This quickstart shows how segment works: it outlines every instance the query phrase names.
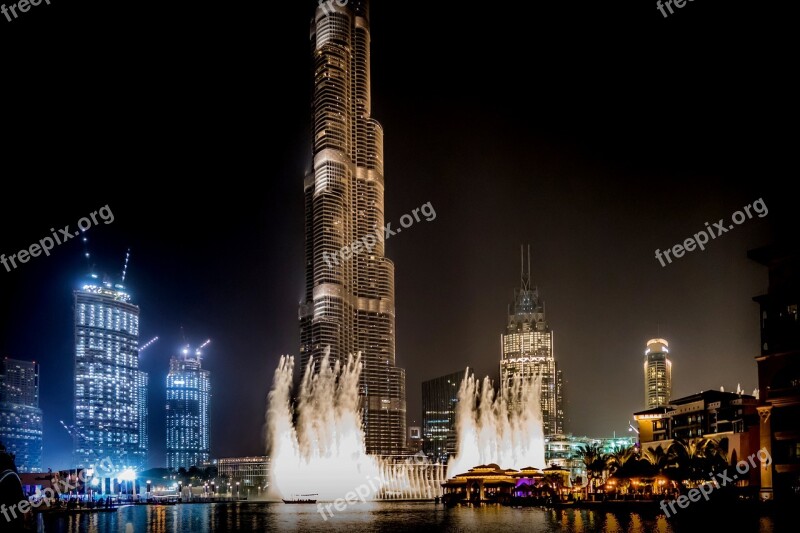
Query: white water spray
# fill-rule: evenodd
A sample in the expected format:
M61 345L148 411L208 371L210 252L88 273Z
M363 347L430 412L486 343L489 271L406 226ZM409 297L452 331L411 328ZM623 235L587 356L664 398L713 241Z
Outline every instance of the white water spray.
M458 440L458 454L449 461L447 478L463 473L475 466L494 463L501 467L518 469L529 466L540 468L545 467L543 426L540 403L540 381L537 377L532 383L517 376L496 395L489 377L484 378L482 385L467 369L459 390L456 417Z
M444 467L430 464L425 457L387 458L367 455L359 408L358 384L362 366L359 356L349 357L343 366L337 361L332 364L328 349L319 363L319 372L314 372L314 362L310 361L305 370L296 405L297 419L295 426L291 403L294 357L283 356L276 370L267 412L267 425L270 447L272 496L290 499L315 493L317 499L330 501L354 493L365 500L433 498L441 494L441 484L444 480Z

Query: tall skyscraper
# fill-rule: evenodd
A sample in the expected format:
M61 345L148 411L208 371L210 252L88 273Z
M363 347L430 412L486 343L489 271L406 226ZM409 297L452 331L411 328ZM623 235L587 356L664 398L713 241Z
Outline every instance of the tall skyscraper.
M544 302L540 299L537 287L532 286L530 270L530 247L528 247L526 260L524 248L521 252L521 287L514 290L514 301L509 307L506 331L501 337L501 360L500 364L501 386L509 386L518 375L525 381L540 380L541 392L541 409L545 436L564 433L563 378L553 354L553 334L546 320Z
M404 452L406 435L405 370L396 366L395 343L394 264L385 256L383 131L381 125L371 117L369 8L367 0L350 0L345 7L329 4L317 8L311 27L314 66L312 126L313 138L313 167L304 180L306 227L305 246L305 292L299 310L301 341L301 361L304 367L312 357L318 361L329 346L332 358L343 360L360 351L363 370L361 375L362 415L368 453L388 455Z
M456 415L456 408L458 401L458 394L460 385L465 376L465 372L461 371L422 382L423 451L431 461L447 463L449 457L456 454L457 450Z
M131 297L122 284L113 284L109 281L99 282L95 274L80 289L74 291L75 385L74 463L78 467L88 467L110 460L117 471L142 468L147 460L146 393L147 376L139 370L139 307L131 303Z
M167 378L167 415L166 419L167 457L167 467L172 469L187 468L209 461L210 451L209 422L209 409L211 393L210 372L201 368L201 349L193 351L186 347L179 356L171 358L169 372Z
M647 342L644 365L645 409L669 405L671 394L671 361L668 356L668 342L663 339L652 339Z
M38 472L42 470L42 451L43 421L42 412L39 406L39 365L35 362L21 361L4 357L0 362L0 441L10 453L14 454L17 468L21 472Z

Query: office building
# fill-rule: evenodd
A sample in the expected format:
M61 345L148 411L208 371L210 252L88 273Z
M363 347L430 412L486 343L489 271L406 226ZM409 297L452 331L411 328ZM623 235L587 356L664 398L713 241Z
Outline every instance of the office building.
M14 455L17 468L20 473L37 472L42 471L42 453L43 421L42 412L39 406L39 364L33 362L4 358L0 363L0 441L10 453Z
M541 390L540 401L544 432L545 436L564 433L563 378L554 356L553 333L546 320L544 302L539 298L538 288L532 285L530 269L530 247L527 248L527 257L523 248L521 252L521 286L514 291L514 301L509 307L506 331L501 337L501 357L500 366L501 386L509 387L518 376L524 381L532 384L538 381Z
M456 410L460 385L465 376L465 370L422 382L422 427L423 451L432 462L447 463L450 456L454 456L457 451Z
M171 358L169 372L167 378L166 432L167 446L167 467L172 469L187 468L200 465L209 460L210 450L209 421L209 408L211 395L210 372L202 368L201 358L202 354L200 349L192 351L189 347L183 349L181 355Z
M647 348L645 352L644 373L645 409L669 405L671 396L672 376L671 361L669 357L668 341L662 339L652 339L647 342Z
M131 302L131 297L122 284L113 284L108 280L101 282L93 274L82 287L74 292L75 386L74 409L74 463L77 468L89 468L103 461L106 465L110 461L115 471L137 470L143 467L147 459L146 394L146 376L139 369L139 308Z
M360 379L362 416L367 453L393 456L405 452L406 432L405 370L395 365L395 318L394 265L385 255L384 157L382 127L371 115L372 100L370 72L370 20L367 0L351 0L342 7L338 4L319 6L310 27L314 67L312 114L313 162L304 182L305 212L305 290L299 310L302 368L312 358L318 362L328 348L333 359L345 360L349 355L360 353L363 366Z

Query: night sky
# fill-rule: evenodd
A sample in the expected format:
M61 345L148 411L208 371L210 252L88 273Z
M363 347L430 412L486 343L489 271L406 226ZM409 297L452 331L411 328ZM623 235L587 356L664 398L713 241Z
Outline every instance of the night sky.
M779 163L791 147L783 128L788 50L754 34L772 14L757 3L737 10L728 3L697 0L664 20L653 2L531 3L526 8L375 0L373 4L373 115L385 126L387 223L430 201L438 214L435 221L418 223L386 243L396 267L397 363L407 369L408 424L420 423L420 382L470 366L481 375L497 373L506 312L519 277L519 244L531 244L533 273L555 334L555 353L566 379L568 432L601 437L625 432L633 412L643 408L642 360L646 340L659 335L670 341L675 398L707 389L756 388L755 356L759 353L758 310L750 298L767 290L767 270L746 258L746 252L796 230L795 202L778 182L790 176ZM127 247L132 249L126 284L141 309L141 343L157 335L161 339L141 355L141 365L150 375L150 464L165 464L164 409L167 362L183 343L213 339L203 364L212 371L212 454L217 457L264 453L265 400L279 356L299 353L298 304L303 288L303 177L310 165L310 19L314 2L233 2L182 10L177 6L140 7L52 0L10 24L0 18L0 33L17 46L4 48L4 73L14 84L5 105L0 253L10 255L107 204L115 220L88 230L89 250L97 271L118 277ZM72 440L57 421L72 419L73 369L72 292L88 269L81 241L74 239L8 273L0 266L0 355L41 362L41 406L45 412L44 467L69 466ZM669 248L761 197L770 210L663 268L653 251Z

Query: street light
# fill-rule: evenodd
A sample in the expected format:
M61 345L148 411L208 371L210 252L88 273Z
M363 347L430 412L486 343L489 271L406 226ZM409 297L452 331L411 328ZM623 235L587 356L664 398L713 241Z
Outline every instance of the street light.
M240 491L239 486L240 486L240 482L236 482L237 494L237 500L238 500L240 495Z

